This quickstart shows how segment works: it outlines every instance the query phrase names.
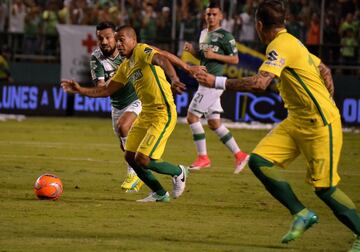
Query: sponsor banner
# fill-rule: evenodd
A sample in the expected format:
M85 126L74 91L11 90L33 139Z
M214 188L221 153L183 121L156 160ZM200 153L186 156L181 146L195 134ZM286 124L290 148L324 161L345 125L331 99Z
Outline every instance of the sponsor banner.
M97 41L95 36L96 26L72 25L57 25L58 32L60 37L61 59L61 79L72 79L76 80L81 83L90 82L90 73L89 62L92 51L97 47Z

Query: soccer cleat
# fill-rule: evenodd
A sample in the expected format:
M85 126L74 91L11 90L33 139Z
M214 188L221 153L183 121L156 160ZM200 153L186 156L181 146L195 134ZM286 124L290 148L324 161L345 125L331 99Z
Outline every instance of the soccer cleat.
M207 155L198 155L197 159L190 165L189 169L192 170L199 170L201 169L210 167L211 163L211 161Z
M137 187L137 191L141 188L142 184L142 182L138 177L136 174L130 173L129 173L124 181L121 186L122 189L127 191L130 190L136 190Z
M126 193L129 193L138 192L143 185L145 183L139 179L138 183L130 189L128 189L127 188Z
M161 195L163 196L157 194L156 192L151 192L148 197L147 197L143 199L137 200L137 202L169 202L170 200L170 196L168 192L165 193L167 194Z
M240 151L235 154L235 167L234 174L237 174L241 172L244 168L248 162L248 161L250 157L247 153Z
M347 252L360 252L360 236L359 234L356 238L356 239L353 243L352 248Z
M179 166L182 171L180 175L176 175L172 177L173 188L173 192L172 193L174 198L177 198L181 196L184 191L187 177L188 175L188 168L184 166L180 165Z
M287 243L300 237L306 230L310 228L313 224L318 223L318 216L313 212L309 210L305 216L302 216L298 214L295 215L290 229L287 234L283 237L281 242L283 243Z

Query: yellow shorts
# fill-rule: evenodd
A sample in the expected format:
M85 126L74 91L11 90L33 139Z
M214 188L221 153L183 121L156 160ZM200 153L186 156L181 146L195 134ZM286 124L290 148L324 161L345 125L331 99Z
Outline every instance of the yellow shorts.
M129 132L126 143L125 150L132 152L139 152L153 159L160 159L165 149L166 144L168 139L175 127L177 121L177 117L176 108L170 108L168 112L165 106L159 106L150 112L142 111L139 116L134 122L132 127Z
M315 187L329 187L337 185L340 180L337 170L339 160L342 146L342 132L341 121L340 118L334 120L331 124L319 127L309 127L309 125L296 123L286 119L278 125L263 138L252 152L279 166L284 168L302 152L307 160L307 175L306 182Z

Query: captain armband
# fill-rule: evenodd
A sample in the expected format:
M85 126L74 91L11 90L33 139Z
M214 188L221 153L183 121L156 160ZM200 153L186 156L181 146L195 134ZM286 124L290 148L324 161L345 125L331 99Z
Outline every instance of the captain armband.
M226 89L226 83L227 77L220 76L216 76L215 81L215 89L219 89L224 90Z

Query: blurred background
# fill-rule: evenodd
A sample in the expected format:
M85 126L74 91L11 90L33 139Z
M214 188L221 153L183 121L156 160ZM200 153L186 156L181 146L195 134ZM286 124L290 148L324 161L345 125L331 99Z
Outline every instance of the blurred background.
M102 21L112 21L117 25L130 24L137 29L141 42L148 43L182 56L182 49L184 41L197 43L200 32L204 27L203 11L209 0L34 0L0 0L0 83L5 83L0 91L0 112L4 113L42 114L50 109L58 111L61 115L78 115L73 110L73 101L62 97L61 89L44 94L44 91L58 86L61 77L74 78L86 84L90 82L89 65L89 55L96 46L95 25ZM318 56L331 68L336 85L335 100L342 111L343 122L352 125L360 125L360 52L359 48L360 36L360 0L288 0L288 15L286 24L288 31L304 43L312 53ZM254 73L262 62L265 46L259 43L254 27L254 12L260 0L220 0L224 16L222 27L233 34L238 43L240 62L237 66L228 66L225 74L230 77L240 77ZM275 118L268 111L256 110L264 99L255 104L250 103L258 99L258 96L240 94L225 98L231 105L225 104L225 111L231 110L231 114L224 116L234 121L251 121L276 122L286 115L284 111L279 112L281 106L276 105L273 114L282 114ZM63 41L59 33L59 26L66 30L68 26L75 31L84 31L84 27L91 27L77 43L73 34ZM76 43L82 46L86 55L80 56L67 52L67 56L74 56L68 63L62 58L65 50L71 49ZM188 91L188 97L183 96L176 98L180 116L186 112L186 107L191 99L192 92ZM281 103L276 95L267 96L272 100L262 105L266 108ZM181 78L196 88L195 82L180 72ZM65 105L47 107L51 102L55 104L61 99L67 100ZM61 72L66 67L76 75L66 76ZM28 86L30 91L20 91L19 85ZM87 80L81 81L80 76L86 76ZM33 86L37 91L31 92ZM188 62L193 60L185 57ZM252 113L248 108L253 108ZM25 100L27 104L21 104ZM261 112L261 116L256 115Z

